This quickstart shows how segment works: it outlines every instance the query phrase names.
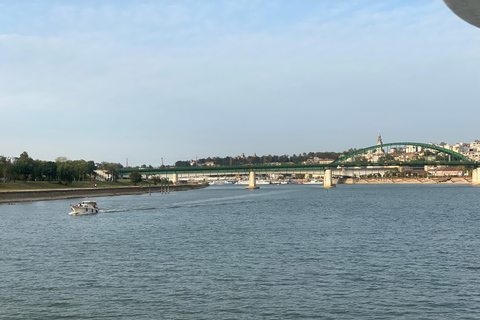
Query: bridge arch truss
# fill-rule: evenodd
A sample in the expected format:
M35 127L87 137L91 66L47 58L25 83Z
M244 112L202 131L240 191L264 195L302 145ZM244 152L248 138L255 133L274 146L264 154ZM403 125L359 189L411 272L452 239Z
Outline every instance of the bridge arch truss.
M355 162L363 162L357 158L362 155L370 152L375 153L379 157L383 157L382 161L375 161L381 163L393 162L408 164L406 163L419 164L448 164L450 163L456 165L472 165L476 164L471 158L454 151L438 146L424 143L408 142L397 142L393 143L388 143L360 149L340 157L331 164L343 164ZM408 147L419 147L425 149L431 150L430 156L443 156L443 159L431 159L429 160L427 155L422 159L413 159L407 160L406 151ZM400 150L404 150L404 156L403 161L398 160L396 161L390 159L394 153L387 151L385 153L385 149L391 150L395 149L396 155L401 155Z

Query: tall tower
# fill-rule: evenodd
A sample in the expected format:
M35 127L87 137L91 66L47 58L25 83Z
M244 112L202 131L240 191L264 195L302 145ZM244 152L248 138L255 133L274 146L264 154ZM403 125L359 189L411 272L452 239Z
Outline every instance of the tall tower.
M379 131L377 143L377 145L382 145L383 144L382 141L380 130Z
M380 129L379 132L377 141L377 145L381 145L383 144L381 136ZM378 148L377 150L377 154L385 153L384 152L382 148Z

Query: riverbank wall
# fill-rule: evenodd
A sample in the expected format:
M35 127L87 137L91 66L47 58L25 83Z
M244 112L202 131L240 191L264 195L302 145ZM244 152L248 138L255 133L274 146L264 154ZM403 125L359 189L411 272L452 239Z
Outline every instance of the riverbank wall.
M149 187L141 186L136 187L91 188L71 189L36 190L18 191L4 191L0 192L0 204L5 203L11 203L35 201L40 201L64 199L77 198L111 196L137 194L144 194L149 192ZM170 185L167 190L170 192L191 190L204 188L206 185L198 184L189 184L185 185ZM166 186L151 186L151 192L153 193L166 192Z

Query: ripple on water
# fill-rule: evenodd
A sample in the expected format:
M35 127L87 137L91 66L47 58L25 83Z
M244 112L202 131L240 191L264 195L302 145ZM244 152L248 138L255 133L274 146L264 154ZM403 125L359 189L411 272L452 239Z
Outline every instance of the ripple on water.
M0 241L2 248L0 259L0 311L5 319L73 318L78 319L258 319L292 319L325 318L383 319L387 318L422 319L480 318L480 286L479 189L466 186L340 186L327 192L310 186L264 186L252 193L234 185L165 195L159 194L97 198L101 211L98 215L77 218L68 216L68 200L0 206Z

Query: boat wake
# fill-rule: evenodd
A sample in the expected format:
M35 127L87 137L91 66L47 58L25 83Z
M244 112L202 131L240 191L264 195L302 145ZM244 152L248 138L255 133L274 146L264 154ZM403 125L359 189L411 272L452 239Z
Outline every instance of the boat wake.
M113 209L109 210L99 210L99 213L104 213L119 212L124 212L128 210L125 209Z
M159 208L150 207L146 208L144 207L141 207L137 208L128 208L118 209L109 209L99 210L100 213L113 213L118 212L143 211L157 210Z

